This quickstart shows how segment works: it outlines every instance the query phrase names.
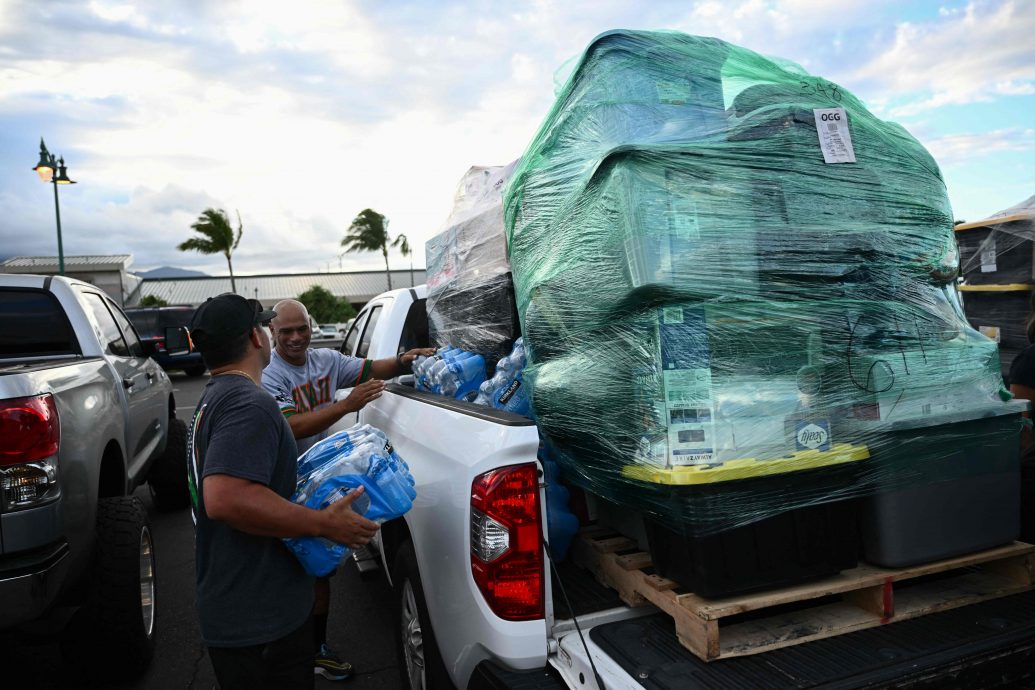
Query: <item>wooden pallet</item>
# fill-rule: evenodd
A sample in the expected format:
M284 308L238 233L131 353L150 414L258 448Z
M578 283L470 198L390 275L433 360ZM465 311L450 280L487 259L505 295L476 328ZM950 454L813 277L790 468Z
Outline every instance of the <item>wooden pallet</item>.
M1018 542L986 551L919 566L893 570L864 565L827 578L805 584L758 593L709 600L686 591L676 582L653 573L650 555L640 550L636 542L607 530L589 527L580 534L573 551L575 562L591 571L601 583L616 590L629 606L653 605L672 616L681 644L704 661L755 654L942 611L1031 589L1035 572L1035 546Z

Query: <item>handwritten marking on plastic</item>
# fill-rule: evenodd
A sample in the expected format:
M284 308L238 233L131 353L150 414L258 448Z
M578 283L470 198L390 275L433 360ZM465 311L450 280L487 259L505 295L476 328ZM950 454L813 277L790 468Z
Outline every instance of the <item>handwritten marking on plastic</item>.
M848 117L844 108L827 108L825 109L814 109L815 120L820 144L826 164L843 163L855 163L856 159L848 125Z
M800 93L803 95L818 95L832 99L836 102L841 102L842 96L838 85L828 82L817 80L811 83L802 79L800 82Z

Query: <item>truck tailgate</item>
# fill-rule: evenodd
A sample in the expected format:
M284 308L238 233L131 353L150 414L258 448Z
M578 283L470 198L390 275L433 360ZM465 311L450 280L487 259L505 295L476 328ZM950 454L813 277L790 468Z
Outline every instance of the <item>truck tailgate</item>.
M659 690L698 688L795 688L946 687L975 688L1035 686L1035 590L926 616L755 655L704 663L679 644L671 617L661 614L593 626L587 636L598 668L607 680L603 667L616 665L644 687ZM561 646L573 653L572 639Z

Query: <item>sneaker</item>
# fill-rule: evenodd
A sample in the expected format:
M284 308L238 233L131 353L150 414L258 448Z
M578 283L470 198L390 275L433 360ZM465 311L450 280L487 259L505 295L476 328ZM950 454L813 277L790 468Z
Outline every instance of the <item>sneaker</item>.
M349 679L353 674L353 668L351 664L343 661L324 644L314 658L314 674L320 675L329 680L336 681L341 681Z

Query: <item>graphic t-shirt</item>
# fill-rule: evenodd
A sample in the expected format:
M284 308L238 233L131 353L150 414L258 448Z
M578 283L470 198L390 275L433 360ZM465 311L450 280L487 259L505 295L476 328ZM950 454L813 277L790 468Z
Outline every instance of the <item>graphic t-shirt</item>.
M305 364L298 366L289 363L279 356L275 349L272 353L270 363L264 370L262 376L262 386L272 395L285 418L297 413L303 413L322 409L332 403L335 390L355 386L369 378L372 361L345 355L329 348L311 348L307 350ZM297 439L299 455L328 435L326 430L312 436Z
M196 409L188 435L188 472L196 534L196 554L197 604L202 640L213 647L243 647L271 642L293 632L307 620L313 603L313 580L279 539L248 534L207 516L203 488L204 476L223 474L263 484L287 500L295 490L297 471L297 450L290 428L271 397L247 378L235 375L218 375L209 381Z

